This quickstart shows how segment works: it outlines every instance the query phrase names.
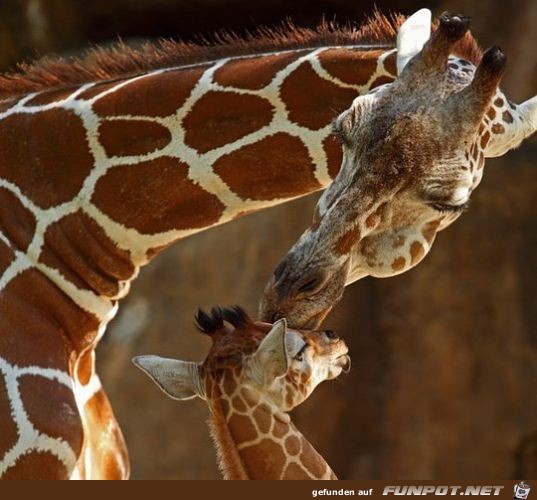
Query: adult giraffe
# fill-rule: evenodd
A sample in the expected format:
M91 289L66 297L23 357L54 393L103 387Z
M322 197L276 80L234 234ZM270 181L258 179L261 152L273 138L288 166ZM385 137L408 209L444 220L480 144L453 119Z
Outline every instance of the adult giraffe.
M232 38L214 48L164 42L137 52L121 47L111 51L96 50L80 61L43 60L19 73L0 76L0 259L0 477L9 478L123 478L129 475L129 461L123 439L94 368L95 348L140 267L170 243L201 230L325 187L338 172L342 153L329 135L333 116L347 107L355 96L394 78L396 65L393 44L401 18L390 20L378 15L358 30L321 27L316 31L289 28L245 41ZM460 45L463 53L473 50L471 42Z
M394 44L396 27L402 22L377 16L359 31L322 28L317 32L292 29L245 42L233 40L215 48L188 46L166 42L135 53L123 47L111 52L96 51L81 61L43 61L19 74L0 76L0 90L5 98L0 104L0 423L0 475L7 478L111 478L128 476L128 458L122 437L94 368L94 349L138 270L166 245L203 229L325 187L338 172L342 153L329 136L332 117L347 107L355 96L394 78L396 70ZM476 47L469 37L455 49L464 57L475 58Z
M183 400L198 397L206 401L209 407L211 432L217 451L220 467L225 479L337 479L329 465L293 424L288 413L306 400L320 382L333 379L351 367L346 343L331 331L299 331L288 329L283 318L273 325L252 321L240 307L229 309L212 308L210 315L201 311L196 316L198 328L212 339L212 345L204 362L198 363L147 355L134 358L133 362L151 377L156 384L172 399Z
M322 195L316 207L313 222L276 268L265 290L261 305L261 318L271 322L284 316L293 327L316 328L340 299L345 286L366 276L389 277L405 272L419 263L429 251L437 233L455 221L466 208L471 195L482 179L485 158L501 156L537 130L537 96L518 106L509 101L498 87L505 68L506 58L498 47L492 47L480 55L468 58L455 56L457 43L467 37L469 21L465 16L442 14L438 28L430 38L428 11L424 10L413 15L424 21L401 28L399 41L403 42L408 30L414 30L413 44L398 53L398 80L356 98L351 107L334 120L334 131L342 143L344 155L342 168L334 182Z

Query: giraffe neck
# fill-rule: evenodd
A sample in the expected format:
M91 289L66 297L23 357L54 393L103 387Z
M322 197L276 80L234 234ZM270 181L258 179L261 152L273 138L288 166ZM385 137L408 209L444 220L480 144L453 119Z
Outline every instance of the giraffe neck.
M114 315L117 300L125 295L140 266L148 262L160 250L176 240L256 210L271 206L325 187L339 170L341 151L329 135L331 120L358 94L393 78L395 54L393 50L367 50L357 47L293 50L263 55L223 59L212 63L157 71L130 78L29 95L3 106L0 115L0 294L16 279L26 280L35 271L70 298L82 312L103 325Z
M323 458L293 424L288 414L281 411L263 397L247 387L237 388L236 384L228 380L223 381L210 391L208 398L211 415L209 422L211 431L217 450L221 469L226 479L338 479ZM233 387L233 393L223 392Z
M137 76L49 91L0 102L0 420L13 423L12 436L0 445L0 474L27 475L16 469L31 448L39 450L41 439L55 444L20 465L35 471L37 462L53 468L63 477L70 474L84 453L86 463L104 463L102 456L88 445L96 414L104 419L102 428L115 432L111 447L111 467L123 475L128 466L122 454L121 435L94 372L92 352L139 269L161 249L179 239L253 211L281 203L325 187L337 175L341 162L341 149L330 136L331 120L350 105L355 96L395 77L395 51L368 47L326 47L222 59L215 62L144 73ZM32 389L46 383L57 387L58 394L50 398L51 415L41 422L27 409L35 397L22 386L27 367L32 372ZM67 419L63 413L67 404L78 417ZM85 411L98 400L92 414ZM26 432L33 425L39 433Z

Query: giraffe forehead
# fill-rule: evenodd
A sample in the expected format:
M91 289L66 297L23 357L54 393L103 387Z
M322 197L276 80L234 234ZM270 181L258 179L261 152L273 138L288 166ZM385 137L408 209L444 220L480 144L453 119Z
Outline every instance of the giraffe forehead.
M443 123L451 118L442 111L447 108L449 102L445 99L450 95L460 91L470 83L475 69L473 65L462 59L451 57L446 73L433 84L425 87L408 88L408 84L400 84L397 80L391 85L384 86L380 89L372 88L367 94L357 97L353 102L352 108L360 110L364 107L364 103L369 104L369 117L373 117L378 121L396 121L401 118L405 120L405 127L421 126L424 121L428 123L428 127L436 123ZM416 116L416 120L409 120L411 116Z
M266 334L261 328L255 328L251 326L248 328L224 328L211 334L211 338L213 342L206 359L204 363L205 368L210 371L226 369L227 370L233 370L242 364L244 357L253 354Z

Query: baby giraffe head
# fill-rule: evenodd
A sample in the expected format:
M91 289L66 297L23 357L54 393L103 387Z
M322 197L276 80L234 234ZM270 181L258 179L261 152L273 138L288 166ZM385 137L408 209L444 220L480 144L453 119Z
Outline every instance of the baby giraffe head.
M430 11L422 10L407 20L398 34L398 79L355 99L351 107L334 121L334 132L343 145L343 165L334 182L323 194L316 207L313 222L277 267L266 288L261 305L261 318L271 322L285 316L292 327L316 328L341 297L346 285L365 276L387 277L404 272L417 264L430 250L437 232L456 220L467 206L472 192L481 179L485 157L499 156L517 145L537 128L537 98L518 106L510 103L498 88L507 60L498 47L489 48L481 57L467 30L469 22L464 16L444 14L440 18L438 27L430 37ZM473 61L453 56L462 51Z
M141 369L171 398L181 400L197 397L207 400L210 407L224 408L225 417L232 413L235 405L242 409L255 405L263 404L278 412L288 412L306 399L320 382L335 378L350 367L347 345L331 331L303 331L288 329L283 318L272 324L253 322L240 307L226 308L213 308L209 314L199 311L196 320L199 329L211 338L212 344L206 359L201 363L172 359L151 355L135 357L132 362Z

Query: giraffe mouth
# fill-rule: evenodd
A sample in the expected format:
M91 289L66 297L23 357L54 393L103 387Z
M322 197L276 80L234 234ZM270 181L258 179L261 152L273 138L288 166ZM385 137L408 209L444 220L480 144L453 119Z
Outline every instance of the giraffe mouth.
M336 359L337 366L338 365L342 370L342 372L346 374L350 372L351 366L351 359L349 355L348 354L344 354L340 356Z

